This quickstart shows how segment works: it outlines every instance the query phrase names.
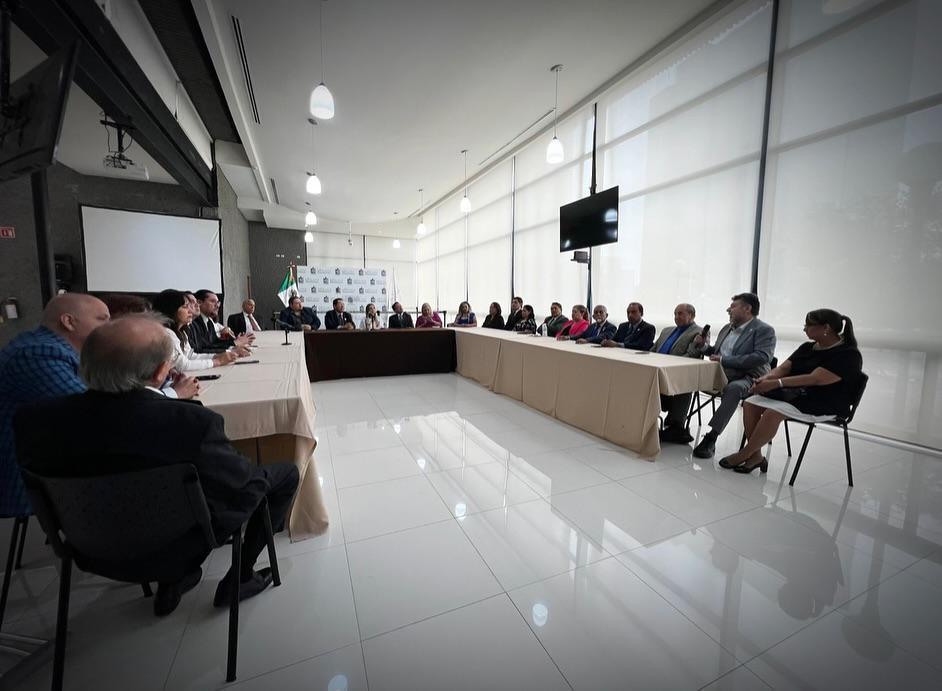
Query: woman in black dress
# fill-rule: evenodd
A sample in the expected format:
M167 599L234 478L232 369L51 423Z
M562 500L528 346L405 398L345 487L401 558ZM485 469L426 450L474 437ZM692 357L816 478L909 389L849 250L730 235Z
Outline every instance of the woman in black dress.
M482 328L486 328L503 329L505 323L502 314L501 306L496 302L491 302L489 309L489 313L485 319Z
M515 333L532 334L536 332L536 325L535 321L534 310L531 305L523 305L521 318L514 326Z
M766 375L756 380L751 391L753 395L743 403L744 429L748 442L742 450L721 460L720 466L748 474L757 467L764 473L768 468L768 461L761 456L761 449L774 438L780 424L785 417L822 421L849 414L862 369L862 361L850 318L830 309L817 309L806 314L804 330L810 341L803 344L786 360Z

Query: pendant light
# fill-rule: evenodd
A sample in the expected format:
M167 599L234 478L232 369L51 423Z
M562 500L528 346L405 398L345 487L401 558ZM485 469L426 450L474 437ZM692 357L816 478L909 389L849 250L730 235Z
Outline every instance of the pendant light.
M304 242L310 244L308 243L313 243L314 237L312 232L308 231L306 231L304 237Z
M465 186L464 195L460 203L460 211L466 214L471 212L471 203L468 197L467 180L467 156L468 150L465 149L460 152L464 157L464 180Z
M424 223L424 215L421 215L419 223L416 230L418 236L424 236L427 231L426 227ZM419 188L420 196L420 213L424 203L423 188Z
M324 54L323 23L323 3L327 0L321 0L319 7L320 39L321 61L322 78L320 84L311 92L309 109L312 116L325 120L333 118L335 113L334 99L324 80L325 69Z
M313 226L317 225L317 219L316 215L312 209L309 209L305 216L305 226ZM304 202L309 208L310 206L310 202Z
M317 121L312 118L308 118L308 122L312 125L311 133L312 167L312 171L307 173L306 192L312 195L320 195L322 191L322 187L321 182L316 173L316 167L314 164L314 132Z
M558 63L549 69L556 74L556 82L554 106L554 130L553 137L546 150L546 161L550 164L556 164L561 163L564 159L564 151L561 143L557 136L558 108L558 87L559 73L564 66Z
M400 240L397 238L395 239L394 239L392 243L392 247L395 249L399 249L401 248L401 244Z

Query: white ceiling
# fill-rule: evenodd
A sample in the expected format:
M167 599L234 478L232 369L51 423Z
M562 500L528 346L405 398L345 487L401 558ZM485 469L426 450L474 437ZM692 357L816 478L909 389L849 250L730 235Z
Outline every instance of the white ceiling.
M413 213L419 207L418 187L424 187L426 205L461 184L463 173L459 150L469 148L468 176L480 171L479 163L553 106L553 78L550 65L564 63L559 85L560 113L572 106L710 4L709 0L418 0L331 0L324 5L326 82L335 96L336 117L316 126L316 163L325 193L312 199L304 190L305 174L312 162L307 106L309 94L321 77L316 0L192 0L246 151L246 167L242 172L223 166L244 207L261 208L274 202L267 179L274 178L282 208L279 216L286 226L295 210L295 228L309 200L320 217L375 225ZM239 17L262 125L252 118L232 29L231 15Z

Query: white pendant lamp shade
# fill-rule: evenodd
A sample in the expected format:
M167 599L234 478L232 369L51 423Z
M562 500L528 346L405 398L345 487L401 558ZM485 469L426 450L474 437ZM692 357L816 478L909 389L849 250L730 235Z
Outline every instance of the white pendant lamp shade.
M420 221L416 228L416 232L417 236L424 236L427 231L426 227L424 223L424 217L420 217ZM419 211L421 212L424 206L424 188L419 188L420 196L420 200Z
M464 182L465 188L464 195L460 203L460 211L466 214L471 212L471 203L468 197L467 190L467 156L468 150L465 150L460 151L464 158Z
M313 195L320 195L322 191L321 183L316 173L313 173L308 175L306 183L306 193Z
M313 234L312 232L308 231L307 231L304 236L304 242L307 243L312 243L314 239Z
M313 226L317 225L317 217L313 211L308 211L305 216L305 226Z
M325 120L332 119L335 114L334 98L326 85L322 81L312 92L310 98L310 112L313 117Z
M461 212L466 213L470 213L471 209L471 203L466 194L462 199L460 203L460 208Z
M426 234L427 230L425 224L421 220L417 227L417 235L419 236L423 236Z
M392 243L393 248L396 249L400 249L401 247L401 243L399 239L394 239Z
M561 163L564 159L564 152L563 147L559 139L555 135L548 145L546 151L546 161L550 164L556 164Z

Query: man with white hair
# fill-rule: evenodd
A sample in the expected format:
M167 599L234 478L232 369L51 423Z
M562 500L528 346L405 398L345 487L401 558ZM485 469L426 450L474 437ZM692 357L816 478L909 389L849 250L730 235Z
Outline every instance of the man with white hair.
M127 316L102 327L87 338L81 359L81 372L90 389L84 393L33 404L20 409L15 422L17 451L22 467L43 476L69 476L80 467L82 475L91 476L134 471L181 463L195 465L209 508L214 534L220 544L247 520L239 573L228 573L217 586L214 606L227 606L235 587L241 600L261 593L273 581L270 567L254 571L254 564L267 542L261 500L266 497L273 527L278 531L283 524L300 479L296 467L290 463L255 466L233 448L225 434L223 417L195 402L183 402L166 397L158 390L172 366L173 346L160 322L148 316ZM183 593L195 586L203 575L200 566L208 553L202 538L183 536L175 547L173 559L155 559L154 567L160 575L153 610L160 617L176 609ZM106 433L89 435L88 430L105 422ZM57 434L47 433L52 426Z
M23 517L31 515L32 510L23 486L14 448L13 419L16 412L24 404L49 398L83 392L86 387L79 375L79 354L89 334L95 329L108 321L110 317L108 308L101 300L89 295L77 293L65 293L55 297L47 304L39 327L15 337L0 353L0 516Z

